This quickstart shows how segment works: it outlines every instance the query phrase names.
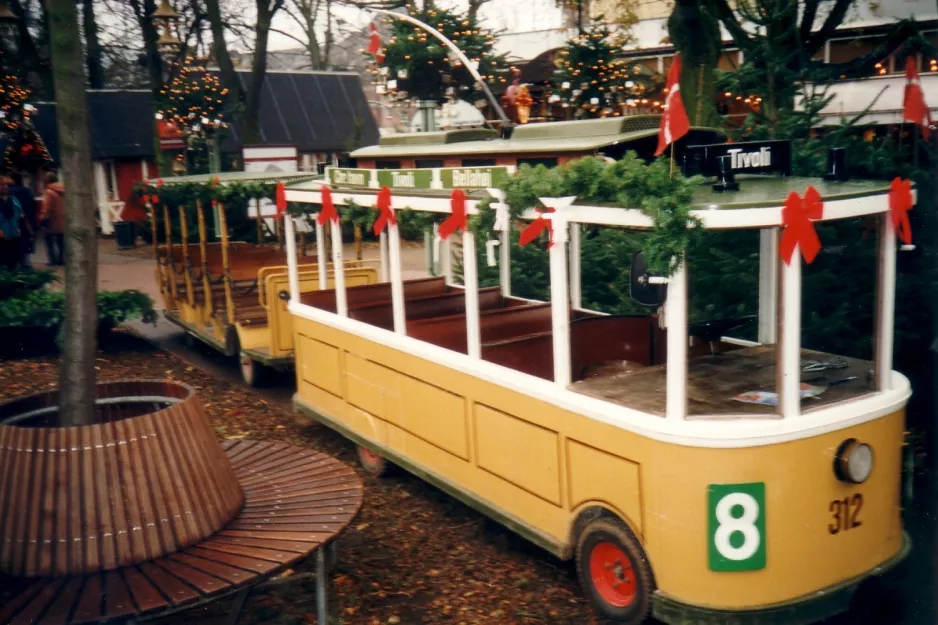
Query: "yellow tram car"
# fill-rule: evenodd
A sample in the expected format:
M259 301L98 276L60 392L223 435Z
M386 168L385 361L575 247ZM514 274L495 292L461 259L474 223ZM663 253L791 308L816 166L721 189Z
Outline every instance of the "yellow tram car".
M296 410L332 427L356 443L364 468L379 474L389 462L422 477L563 559L575 558L584 593L600 613L620 623L637 624L652 616L667 623L810 623L847 610L856 586L900 562L911 548L900 517L900 481L909 380L891 367L897 244L889 212L888 184L739 174L737 191L716 191L709 182L696 189L693 213L707 229L751 229L761 237L758 341L745 341L724 336L733 323L689 324L687 276L696 259L678 259L677 270L667 279L642 274L641 262L633 263L633 289L660 288L663 315L615 316L583 309L580 299L579 224L641 230L652 227L651 219L633 207L590 206L570 198L542 198L551 207L550 303L514 297L510 286L508 233L503 230L498 251L501 285L479 289L475 253L464 254L462 286L443 276L402 280L398 226L387 225L387 282L354 286L337 273L334 288L306 292L299 285L304 259L296 257L292 219L286 219L289 303L296 354ZM821 194L824 221L865 216L879 223L875 341L872 362L846 358L837 373L850 379L811 399L802 399L803 359L829 363L834 357L801 346L801 256L796 248L791 264L779 260L779 242L785 229L782 206L790 190L801 194L810 184ZM327 171L326 179L287 186L287 199L320 211L323 184L329 183L333 203L377 206L378 173L363 169L355 178L340 170ZM391 209L450 213L449 187L393 192ZM506 210L490 180L460 169L458 179L467 182L467 213L478 213L480 200L494 194L492 210ZM733 396L759 387L777 390L777 405L740 403ZM386 171L452 181L453 170ZM476 250L472 231L462 233L463 250ZM531 208L526 218L544 216Z
M291 368L294 362L292 319L286 308L287 260L282 245L282 233L277 232L277 242L266 242L263 210L258 200L253 200L257 232L256 242L230 241L227 209L221 202L212 206L195 205L196 223L190 224L189 210L184 206L173 207L163 203L150 207L156 278L164 306L164 317L185 330L190 341L199 340L227 356L238 356L243 380L253 386L261 384L270 370ZM187 183L225 185L234 182L294 182L315 177L308 173L231 172L170 178L162 182L168 187ZM324 288L333 283L335 265L328 263L324 268L316 264L316 255L303 255L298 271L300 289L304 292ZM374 262L352 260L338 263L344 268L344 278L348 285L371 284L379 279ZM207 221L213 219L217 240L209 241ZM189 244L190 233L196 227L198 234L198 245ZM179 242L174 244L173 223L178 224ZM163 243L159 243L159 222L163 227Z

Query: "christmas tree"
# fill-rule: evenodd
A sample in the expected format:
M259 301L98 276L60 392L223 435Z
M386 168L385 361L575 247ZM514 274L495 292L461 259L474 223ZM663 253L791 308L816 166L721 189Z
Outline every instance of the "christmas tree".
M369 69L375 83L391 97L400 100L412 98L442 102L447 87L453 87L458 97L466 99L478 93L479 88L471 74L460 60L439 40L422 28L400 20L389 20L391 34L385 45L374 57L375 61ZM504 57L494 52L495 37L492 33L479 27L474 16L437 8L427 8L420 12L411 3L407 7L409 15L433 27L454 43L475 67L484 80L491 86L507 83L507 64Z
M643 65L636 63L628 63L615 57L624 43L623 37L612 31L606 23L599 21L573 39L558 54L553 89L550 101L574 109L576 117L599 117L623 115L627 107L656 107L660 110L661 102L649 98L660 84L660 77Z
M196 133L225 127L222 110L228 92L228 88L222 88L219 78L208 72L205 66L205 59L191 57L187 57L181 68L178 63L173 63L174 75L168 84L164 85L160 92L157 117L172 122L188 133Z
M7 145L3 155L3 170L16 171L42 168L52 164L52 158L40 136L31 123L30 116L35 113L35 108L26 103L31 92L22 84L17 73L11 70L2 54L0 54L0 130L8 134Z

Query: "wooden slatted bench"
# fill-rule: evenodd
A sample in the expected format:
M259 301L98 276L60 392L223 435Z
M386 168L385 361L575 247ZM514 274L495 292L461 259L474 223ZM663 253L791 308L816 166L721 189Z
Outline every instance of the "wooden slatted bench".
M315 553L318 560L326 555L322 551L354 520L363 502L363 486L354 470L342 462L312 450L277 442L229 441L223 444L246 495L243 510L230 524L207 540L175 553L136 565L105 572L40 579L0 577L0 625L65 625L156 617L251 588Z
M58 392L52 391L0 404L0 625L44 625L133 620L166 614L237 592L243 600L249 589L315 553L320 622L325 623L325 547L331 544L359 512L363 497L362 483L351 467L321 452L277 442L229 441L220 445L193 388L175 382L142 380L98 383L93 424L77 427L58 427Z

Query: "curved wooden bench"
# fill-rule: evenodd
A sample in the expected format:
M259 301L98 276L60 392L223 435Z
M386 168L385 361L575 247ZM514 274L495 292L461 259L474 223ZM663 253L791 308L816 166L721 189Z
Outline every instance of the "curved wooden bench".
M63 625L156 617L212 600L256 585L330 544L355 518L363 502L363 484L351 467L327 455L308 449L277 442L229 441L223 444L245 494L244 507L234 520L209 539L178 552L143 563L106 572L52 578L30 579L0 576L0 625Z

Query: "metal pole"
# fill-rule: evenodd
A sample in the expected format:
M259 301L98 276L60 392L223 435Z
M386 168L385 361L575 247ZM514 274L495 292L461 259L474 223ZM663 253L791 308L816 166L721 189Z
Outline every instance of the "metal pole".
M424 29L440 41L450 49L465 66L475 79L499 117L504 127L510 127L511 123L492 93L488 86L483 80L464 53L450 40L438 31L427 24L408 15L401 14L386 10L372 8L371 11L382 14L414 24Z
M327 618L328 612L327 607L325 555L324 548L320 547L316 553L316 585L317 607L317 622L322 625L327 625Z

